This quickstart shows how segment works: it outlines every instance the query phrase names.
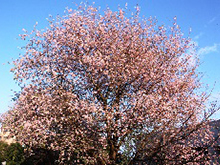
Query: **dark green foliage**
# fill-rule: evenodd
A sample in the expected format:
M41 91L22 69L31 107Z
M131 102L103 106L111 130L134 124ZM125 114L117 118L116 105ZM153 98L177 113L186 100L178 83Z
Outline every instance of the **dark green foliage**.
M0 165L1 163L6 161L6 165L54 165L56 164L56 160L58 160L59 153L58 151L54 151L47 149L41 148L37 148L33 149L34 154L31 156L25 158L24 149L21 145L22 144L16 143L8 144L2 141L0 141Z
M0 162L2 162L6 161L6 151L8 147L8 144L2 141L0 141Z
M34 155L31 156L25 159L25 161L20 165L56 165L56 160L58 160L59 154L59 152L58 151L48 150L50 149L39 148L35 148L34 150L33 148Z
M20 165L24 160L24 150L22 146L18 143L12 143L8 148L6 151L7 159L6 158L7 164L8 165Z
M22 146L18 143L13 143L9 145L6 143L2 141L0 141L0 162L2 162L6 161L7 163L7 165L20 165L24 160L24 150Z

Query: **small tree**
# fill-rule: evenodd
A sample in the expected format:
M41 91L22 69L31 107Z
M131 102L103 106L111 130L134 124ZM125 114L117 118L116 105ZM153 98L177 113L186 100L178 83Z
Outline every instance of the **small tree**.
M54 165L59 163L56 163L58 159L59 155L59 152L57 151L50 150L42 148L33 148L33 151L32 151L34 154L30 156L26 157L26 158L22 164L20 165Z
M140 20L138 7L136 13L128 19L123 8L116 12L107 9L104 15L100 15L96 8L90 6L86 8L80 7L77 11L68 10L69 14L65 18L60 18L55 22L50 20L50 27L45 31L34 30L31 37L27 34L22 35L23 39L29 38L25 55L13 62L15 66L12 70L18 83L22 86L22 90L12 110L8 112L3 122L17 138L20 142L30 148L41 147L60 151L59 158L60 164L132 164L139 162L162 164L180 164L208 162L210 154L204 154L213 143L213 138L209 131L207 122L209 117L217 109L212 107L210 112L203 113L206 109L205 103L209 96L205 92L201 92L199 80L196 70L198 63L191 53L193 49L189 38L184 38L175 20L173 27L156 26L157 21L151 18L144 21ZM201 150L195 149L199 147L203 148Z
M8 144L2 141L0 141L0 163L6 161L6 151L8 147Z
M23 162L25 158L24 157L24 148L20 145L22 144L17 143L13 143L9 145L6 152L7 157L6 158L7 165L19 165Z
M24 150L22 146L18 143L11 143L10 145L2 141L0 141L0 163L2 162L6 162L7 165L20 165L24 160Z

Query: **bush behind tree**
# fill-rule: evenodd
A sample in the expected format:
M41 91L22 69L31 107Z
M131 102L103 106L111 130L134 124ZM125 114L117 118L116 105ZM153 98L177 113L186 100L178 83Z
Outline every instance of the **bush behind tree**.
M0 141L0 162L2 162L6 161L7 156L6 155L7 147L8 149L8 144L2 141Z
M24 148L20 145L22 144L16 143L14 143L8 144L2 141L0 141L0 162L6 162L6 165L18 165L22 164L25 158L24 155Z

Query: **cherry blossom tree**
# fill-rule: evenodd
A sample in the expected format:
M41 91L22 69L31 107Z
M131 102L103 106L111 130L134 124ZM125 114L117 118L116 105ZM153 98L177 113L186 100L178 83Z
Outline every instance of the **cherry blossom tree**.
M203 92L201 88L200 77L197 72L198 62L193 53L194 47L189 37L185 39L175 19L172 27L159 26L154 18L142 19L139 15L139 7L136 8L136 13L126 14L127 9L120 9L115 12L107 9L103 15L93 6L81 7L74 11L68 9L67 16L49 20L49 28L43 31L35 28L30 34L26 33L20 36L28 41L25 47L26 53L14 62L13 72L17 81L22 88L14 106L5 116L3 122L4 128L11 132L27 148L27 152L31 154L34 148L39 147L59 151L59 164L98 164L102 165L109 164L134 164L140 162L147 164L193 164L204 162L209 163L210 155L208 150L213 144L215 140L209 130L208 119L217 109L213 104L207 111L206 102L209 96L207 92Z

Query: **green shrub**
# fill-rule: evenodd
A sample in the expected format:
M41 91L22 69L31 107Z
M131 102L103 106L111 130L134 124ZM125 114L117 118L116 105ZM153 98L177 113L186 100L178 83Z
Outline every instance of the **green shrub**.
M6 152L8 148L9 145L6 143L2 141L0 141L0 162L2 162L6 161Z
M6 152L7 158L6 156L7 165L20 165L24 160L24 148L20 145L22 144L16 143L11 143L13 144L9 145L8 150L7 148Z
M10 165L20 165L24 160L24 150L22 146L18 143L14 143L10 144L10 145L2 141L0 141L0 163L6 161L7 163L5 164Z

